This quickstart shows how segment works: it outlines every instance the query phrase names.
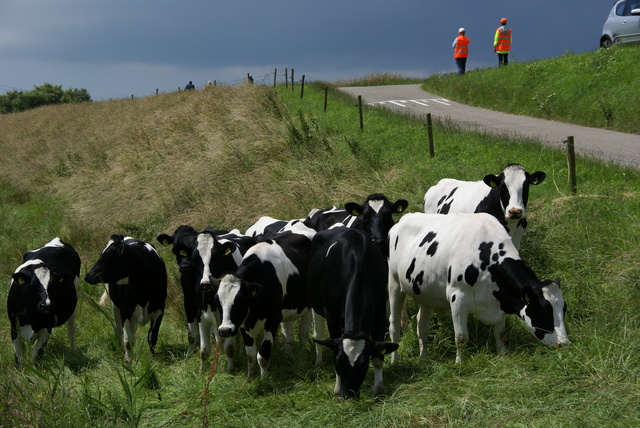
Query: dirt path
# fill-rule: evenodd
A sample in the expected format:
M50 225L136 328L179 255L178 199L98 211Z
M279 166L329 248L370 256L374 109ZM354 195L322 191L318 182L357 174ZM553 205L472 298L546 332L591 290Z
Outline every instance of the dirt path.
M563 150L568 136L573 136L576 153L593 156L618 164L640 169L640 135L630 134L587 127L497 112L481 108L472 107L442 98L423 91L419 85L392 85L390 86L362 87L345 87L340 89L356 97L361 96L364 103L383 107L413 115L425 115L429 112L434 118L453 120L464 126L497 135L516 136L536 139Z

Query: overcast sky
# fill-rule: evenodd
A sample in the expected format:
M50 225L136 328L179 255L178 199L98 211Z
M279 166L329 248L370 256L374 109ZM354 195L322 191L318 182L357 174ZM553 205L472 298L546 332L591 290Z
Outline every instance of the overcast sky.
M510 61L527 61L558 56L566 52L581 53L597 50L603 23L614 0L499 0L246 0L0 0L0 94L12 89L29 90L46 82L66 88L86 88L94 100L151 95L157 90L172 91L183 87L191 79L198 88L210 80L226 84L239 84L251 73L257 83L272 84L274 71L295 68L295 79L338 81L360 77L373 73L391 73L414 77L456 71L451 45L459 27L464 27L471 42L467 69L497 66L497 56L493 52L493 36L501 17L507 17L514 32Z

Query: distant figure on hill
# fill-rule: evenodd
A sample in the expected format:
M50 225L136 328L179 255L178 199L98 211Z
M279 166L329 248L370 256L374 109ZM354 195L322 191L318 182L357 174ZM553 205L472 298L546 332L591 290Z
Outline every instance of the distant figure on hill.
M500 20L501 26L497 28L494 37L494 50L498 55L499 62L499 66L504 66L508 65L508 57L512 40L512 29L506 26L507 22L507 18L503 18Z
M213 88L214 85L212 83L210 79L205 86L205 89L208 89Z
M452 45L454 52L454 58L456 62L458 73L458 75L464 75L466 70L466 63L468 55L468 46L470 41L468 37L465 36L465 29L463 28L458 29L459 36L455 38Z
M193 81L189 81L187 85L185 87L185 91L190 90L195 90L195 85L191 82Z

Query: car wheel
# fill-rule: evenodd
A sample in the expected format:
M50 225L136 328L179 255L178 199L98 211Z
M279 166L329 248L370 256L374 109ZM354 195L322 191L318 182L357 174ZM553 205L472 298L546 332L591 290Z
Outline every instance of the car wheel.
M608 49L612 44L612 40L608 37L603 37L600 42L600 47L606 49Z

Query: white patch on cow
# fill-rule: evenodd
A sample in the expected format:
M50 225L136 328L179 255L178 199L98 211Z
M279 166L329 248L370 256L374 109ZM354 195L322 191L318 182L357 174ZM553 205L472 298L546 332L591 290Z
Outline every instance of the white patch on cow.
M109 240L106 246L103 250L102 253L105 253L114 243L114 241L113 240Z
M35 342L36 336L34 335L34 331L31 325L23 325L25 326L20 326L20 335L25 342L26 343L30 345L31 345Z
M279 282L282 287L283 296L286 296L286 287L289 276L299 274L299 272L297 268L286 255L281 246L275 242L262 242L250 248L245 255L245 259L249 255L254 254L263 262L268 262L272 264Z
M58 247L56 248L64 247L64 245L61 240L57 237L56 237L48 243L43 246L46 247Z
M33 259L35 260L30 260L24 263L17 268L14 273L17 273L24 268L31 265L42 264L43 264L42 260L38 259Z
M377 213L379 213L380 209L384 206L384 200L372 200L368 201L369 206Z
M343 339L342 343L343 345L343 349L348 358L351 365L353 367L358 358L364 351L366 343L364 339L355 340L351 339Z
M303 223L299 220L292 220L283 227L280 232L290 231L295 234L305 235L308 239L312 240L316 233L314 229L308 227Z
M558 284L557 283L553 283L542 288L544 298L550 303L553 308L554 320L554 332L550 334L546 334L543 340L543 344L552 345L565 346L570 344L564 322L564 310L565 302Z
M34 272L39 281L43 287L46 295L45 303L50 306L50 299L48 293L48 288L50 280L51 273L49 269L45 267L37 267Z
M227 274L221 278L218 292L218 296L222 310L222 320L219 328L230 328L234 329L237 327L231 322L230 315L231 309L241 287L241 282L239 278L231 274Z
M210 266L212 251L214 244L214 237L207 233L202 233L197 236L197 249L203 263L203 275L201 279L200 278L200 283L208 283L211 281L209 279L211 275Z
M337 243L338 242L334 242L327 250L325 257L325 258L328 257L332 249Z
M523 197L523 186L526 179L525 171L521 166L513 165L504 169L504 184L507 188L509 193L509 200L504 212L506 220L512 217L511 210L517 210L522 212L517 218L526 218Z

